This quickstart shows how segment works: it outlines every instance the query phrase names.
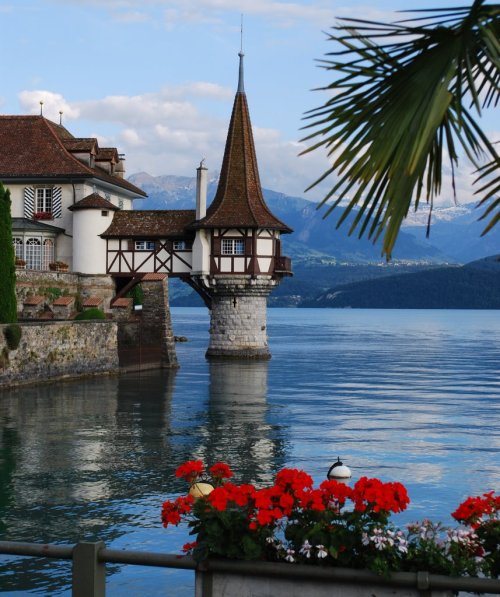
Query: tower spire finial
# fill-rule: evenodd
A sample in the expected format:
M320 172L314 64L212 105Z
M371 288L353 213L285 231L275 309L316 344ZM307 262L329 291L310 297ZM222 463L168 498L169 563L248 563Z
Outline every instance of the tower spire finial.
M244 78L243 59L244 55L243 50L243 13L241 16L240 43L239 62L239 68L238 93L244 93Z

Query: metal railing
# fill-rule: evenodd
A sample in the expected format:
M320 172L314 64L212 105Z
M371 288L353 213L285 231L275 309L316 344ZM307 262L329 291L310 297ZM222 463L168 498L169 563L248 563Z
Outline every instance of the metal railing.
M283 573L283 563L249 561L209 560L197 564L191 556L126 550L108 549L103 542L80 542L73 546L0 541L0 554L50 558L64 560L72 560L72 597L105 597L106 592L105 571L105 564L109 563L148 566L192 570L198 573L243 574L295 579L304 579L329 580L333 583L337 582L362 584L367 586L382 585L396 587L413 588L421 591L434 590L466 591L487 594L500 594L500 579L490 579L470 577L452 577L421 572L402 572L394 573L389 577L381 577L369 571L348 569L286 564L286 574Z

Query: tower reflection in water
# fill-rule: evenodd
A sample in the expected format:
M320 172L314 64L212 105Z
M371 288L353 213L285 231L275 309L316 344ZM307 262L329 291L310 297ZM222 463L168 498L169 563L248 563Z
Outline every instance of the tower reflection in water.
M273 479L273 473L284 463L284 444L280 428L269 424L267 420L268 409L267 398L268 361L211 361L209 365L210 380L206 438L199 451L199 457L211 464L217 461L226 461L237 474L237 481L257 484L268 483Z
M267 483L285 460L282 428L268 423L267 387L268 362L205 362L186 372L153 371L28 387L0 395L0 540L73 544L80 540L103 540L112 547L177 553L187 537L185 530L164 532L159 517L162 500L186 490L185 482L175 478L175 469L183 460L201 458L209 465L217 461L227 461L235 472L235 482ZM26 593L38 590L50 594L68 591L71 575L69 564L30 558L0 557L0 592L20 590ZM167 573L129 567L118 569L109 565L108 574L111 588L140 580L149 590Z

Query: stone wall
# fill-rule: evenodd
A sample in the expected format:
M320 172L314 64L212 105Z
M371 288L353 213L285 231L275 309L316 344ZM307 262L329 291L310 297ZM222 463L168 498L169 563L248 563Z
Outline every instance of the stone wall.
M277 281L268 276L259 276L255 278L248 276L227 276L213 279L208 290L212 298L211 307L210 340L209 347L206 354L207 358L220 357L269 359L271 356L268 346L267 333L267 298L272 289L277 285Z
M178 366L171 322L171 317L169 305L168 288L166 276L160 280L148 279L146 275L141 283L143 293L142 318L141 332L142 338L142 342L146 345L158 345L162 347L161 360L162 366L167 367L174 368Z
M18 313L22 313L24 300L30 295L39 295L45 297L45 302L42 308L49 309L54 299L60 296L74 296L78 307L87 298L94 296L102 298L104 302L104 310L109 311L110 302L115 293L114 280L108 275L91 275L45 271L26 270L18 269L16 273L16 292Z
M0 388L9 386L48 380L58 378L107 373L114 373L118 371L117 323L107 321L89 321L75 322L21 323L22 335L18 348L14 350L8 348L4 333L6 325L0 325Z

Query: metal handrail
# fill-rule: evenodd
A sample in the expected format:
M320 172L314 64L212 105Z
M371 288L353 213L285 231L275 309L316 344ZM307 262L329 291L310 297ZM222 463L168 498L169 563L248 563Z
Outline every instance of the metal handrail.
M72 597L105 597L105 563L114 563L194 570L198 574L217 572L232 574L248 574L275 577L304 578L371 585L410 587L420 590L436 589L458 591L468 591L490 594L500 594L500 579L492 579L469 577L452 577L421 572L396 572L385 578L366 570L340 568L318 567L303 565L286 565L286 573L283 572L283 563L269 562L211 559L198 563L190 556L126 550L108 549L103 542L89 543L81 542L73 546L0 541L0 554L73 560Z

